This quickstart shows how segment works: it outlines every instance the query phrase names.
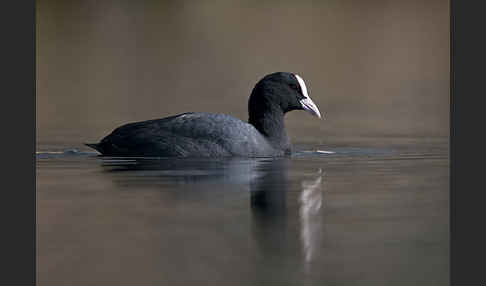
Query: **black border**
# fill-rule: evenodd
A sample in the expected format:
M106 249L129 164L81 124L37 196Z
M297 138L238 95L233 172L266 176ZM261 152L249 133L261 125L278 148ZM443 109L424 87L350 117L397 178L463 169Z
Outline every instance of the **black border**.
M479 8L479 1L450 0L451 16L451 123L450 157L451 161L450 178L450 222L451 232L450 241L451 285L484 285L484 261L483 257L486 238L483 231L486 217L484 213L486 200L483 199L485 191L483 179L485 141L483 137L484 133L484 105L479 102L485 95L485 55L486 49L484 33L484 9Z
M2 207L1 224L1 255L3 259L0 285L35 285L36 276L35 265L36 261L35 222L36 205L35 190L35 70L35 0L28 1L8 1L2 2L0 21L1 37L0 53L1 57L1 87L2 125L0 131L1 137L3 165L1 188Z

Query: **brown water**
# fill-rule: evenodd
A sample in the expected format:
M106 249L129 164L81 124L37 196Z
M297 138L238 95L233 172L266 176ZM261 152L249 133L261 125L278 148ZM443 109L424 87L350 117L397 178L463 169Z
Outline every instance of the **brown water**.
M37 4L36 98L37 172L37 285L352 285L449 285L449 159L448 155L449 113L449 0L298 1L83 1L39 0ZM317 120L303 112L292 112L285 117L288 132L299 153L287 159L184 160L180 159L138 160L101 159L81 143L97 141L122 123L163 117L190 111L226 113L246 121L248 96L255 83L264 75L278 71L296 72L304 78L310 94L327 120ZM315 150L334 151L329 155Z
M335 154L310 152L325 146L306 146L292 158L270 159L165 159L125 160L117 158L103 159L87 152L41 153L37 155L37 285L269 285L448 285L449 256L448 189L448 165L447 142L425 146L394 146L387 148L325 148Z

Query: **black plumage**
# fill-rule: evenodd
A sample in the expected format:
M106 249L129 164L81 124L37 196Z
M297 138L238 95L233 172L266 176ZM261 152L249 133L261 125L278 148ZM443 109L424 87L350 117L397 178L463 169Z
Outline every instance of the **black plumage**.
M284 120L284 114L289 111L306 109L313 114L320 117L319 111L307 94L306 88L301 78L291 73L277 72L266 76L257 83L251 93L248 106L249 116L248 123L228 115L197 112L186 113L165 118L127 124L117 128L98 143L85 145L95 149L105 156L142 156L171 157L214 157L231 156L254 157L267 157L282 156L291 152L291 145L285 129Z

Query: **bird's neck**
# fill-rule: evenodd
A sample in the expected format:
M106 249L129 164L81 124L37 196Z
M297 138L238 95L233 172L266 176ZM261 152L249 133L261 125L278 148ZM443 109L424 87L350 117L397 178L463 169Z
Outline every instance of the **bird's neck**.
M274 148L280 149L289 152L290 150L290 141L285 129L284 114L281 109L276 107L271 109L271 107L261 112L254 112L249 114L249 123L253 125L258 131L264 135Z

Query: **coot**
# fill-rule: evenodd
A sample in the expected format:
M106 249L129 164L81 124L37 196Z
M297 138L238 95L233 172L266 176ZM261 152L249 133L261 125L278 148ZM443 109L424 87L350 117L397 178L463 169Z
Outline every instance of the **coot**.
M308 94L306 86L302 78L296 74L284 72L278 72L267 75L256 84L251 93L248 104L249 118L248 123L228 115L197 112L185 113L165 118L127 124L117 128L97 144L85 144L98 151L104 156L179 157L220 157L224 156L265 157L283 156L291 153L291 145L284 126L284 114L293 110L305 110L318 117L322 118L319 110Z

